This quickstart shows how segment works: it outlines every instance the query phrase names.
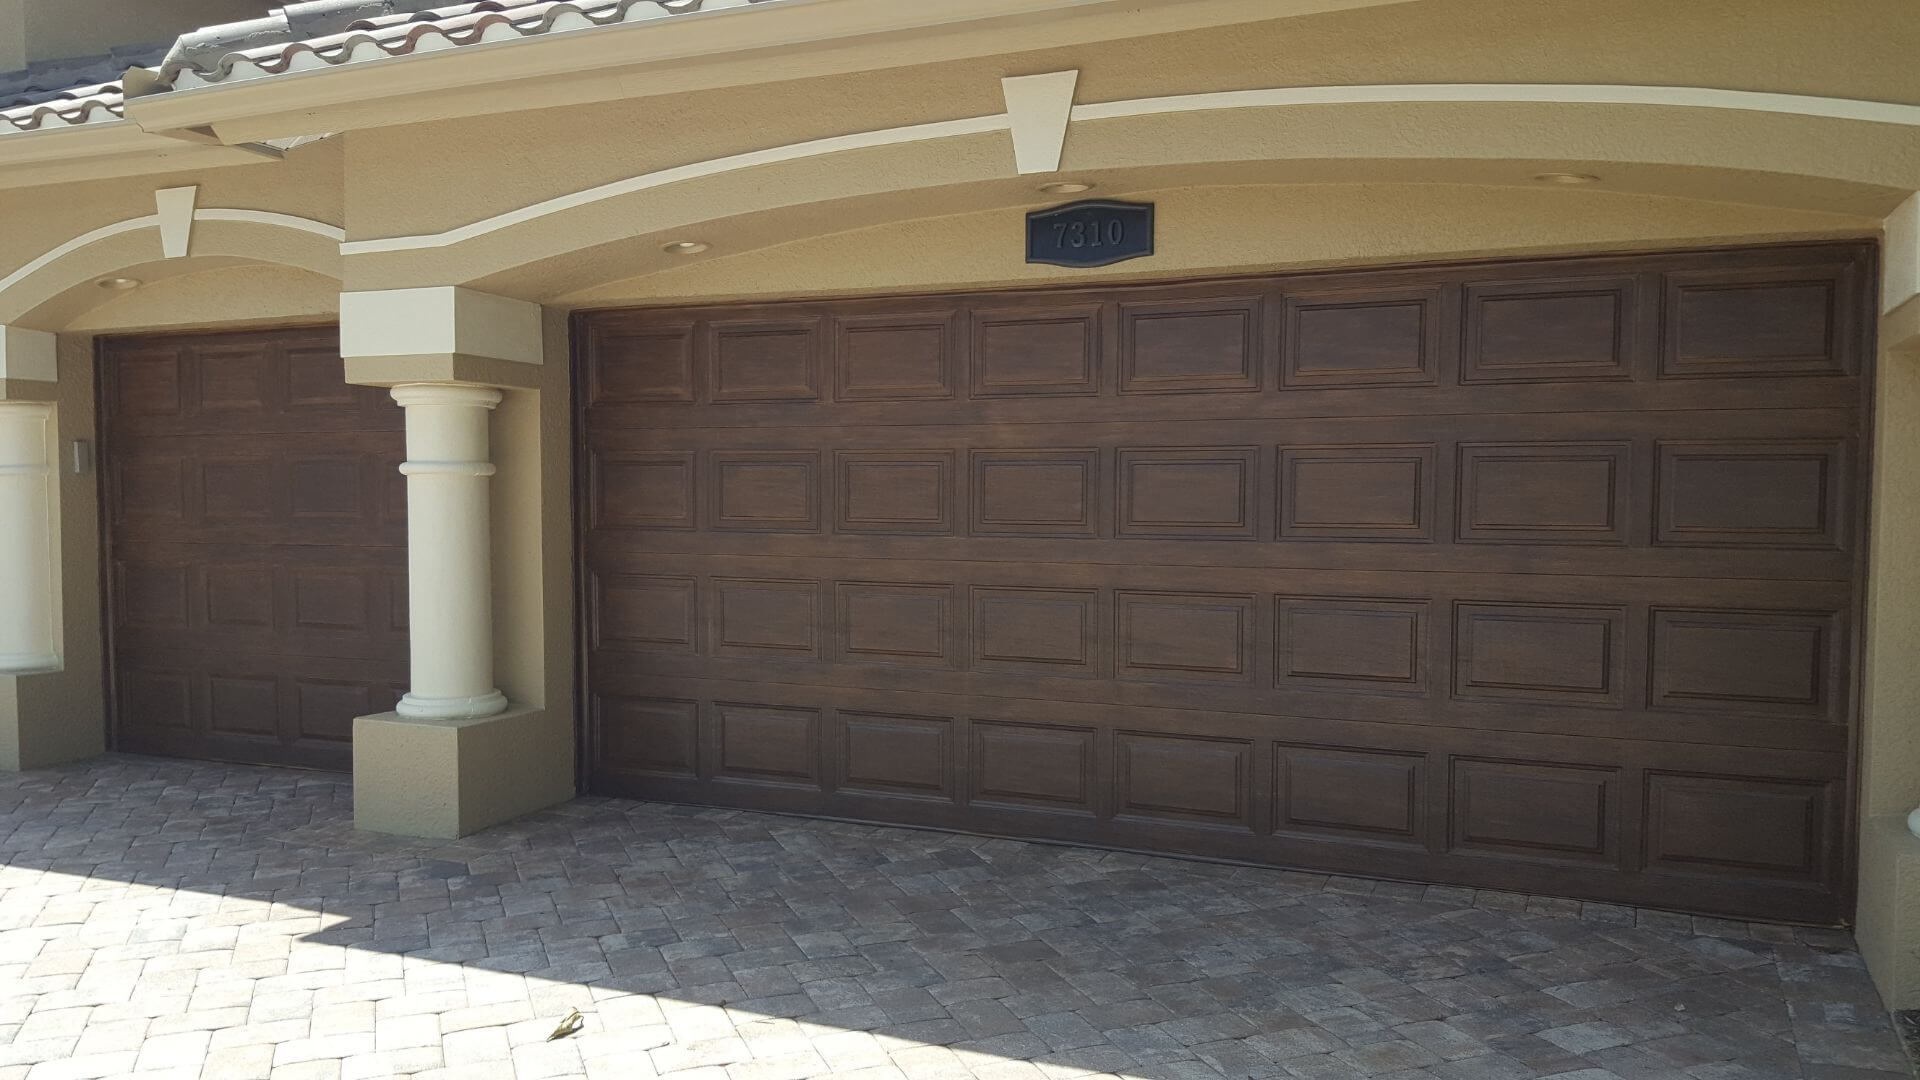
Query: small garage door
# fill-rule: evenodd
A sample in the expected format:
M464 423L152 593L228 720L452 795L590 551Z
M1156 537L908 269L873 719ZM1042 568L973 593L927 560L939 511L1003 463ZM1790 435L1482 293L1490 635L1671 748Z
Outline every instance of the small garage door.
M904 823L1763 917L1832 921L1845 909L1872 249L1855 245L1539 261L1119 287L591 314L580 319L585 691L593 789L603 793Z
M381 390L347 385L332 328L109 340L100 349L103 486L109 567L110 684L116 748L131 751L222 760L347 769L353 717L392 708L407 679L406 586L403 413Z

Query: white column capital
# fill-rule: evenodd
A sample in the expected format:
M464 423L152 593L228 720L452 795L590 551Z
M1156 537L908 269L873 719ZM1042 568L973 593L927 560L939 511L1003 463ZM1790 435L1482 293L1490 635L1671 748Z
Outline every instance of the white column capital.
M0 409L8 410L11 416L28 419L42 418L50 414L54 406L52 402L15 399L0 399Z
M463 355L536 365L544 360L543 311L537 303L456 286L435 286L399 289L343 292L340 300L342 357L347 360Z
M394 386L390 392L394 401L405 409L420 406L460 406L495 409L503 399L503 392L498 388L473 384L451 383L408 383Z

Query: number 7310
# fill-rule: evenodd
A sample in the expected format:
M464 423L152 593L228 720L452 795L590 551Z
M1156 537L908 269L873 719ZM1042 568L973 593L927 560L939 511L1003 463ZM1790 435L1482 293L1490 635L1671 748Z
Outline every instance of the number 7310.
M1053 223L1053 228L1056 246L1064 248L1095 248L1105 246L1118 246L1125 241L1125 222L1117 218L1082 220Z

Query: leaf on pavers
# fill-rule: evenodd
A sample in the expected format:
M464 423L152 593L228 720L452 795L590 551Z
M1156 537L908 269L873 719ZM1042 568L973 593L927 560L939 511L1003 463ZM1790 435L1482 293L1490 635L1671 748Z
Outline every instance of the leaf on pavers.
M572 1035L581 1030L584 1025L584 1017L580 1009L574 1008L569 1013L552 1032L545 1041L555 1041Z

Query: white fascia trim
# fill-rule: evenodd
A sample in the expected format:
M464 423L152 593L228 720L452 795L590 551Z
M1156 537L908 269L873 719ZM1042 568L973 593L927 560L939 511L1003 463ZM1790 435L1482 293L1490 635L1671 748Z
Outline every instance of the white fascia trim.
M54 334L10 325L0 327L0 379L18 379L51 382L57 381L56 338Z
M530 302L454 286L437 286L399 289L343 292L340 299L341 356L347 359L463 354L537 365L544 361L544 344L541 307Z
M1386 84L1370 85L1280 88L1181 95L1079 105L1072 109L1072 120L1083 121L1156 114L1262 107L1378 103L1524 103L1642 105L1775 113L1920 127L1920 106L1815 96L1693 87L1577 84Z
M959 119L819 139L660 170L557 197L440 233L349 242L342 245L342 254L349 255L444 248L506 228L593 203L667 185L762 166L854 150L1008 130L1011 124L1006 114Z
M1662 106L1770 113L1920 127L1920 106L1812 96L1700 88L1563 84L1401 84L1265 89L1160 97L1071 106L1071 122L1160 114L1247 108L1378 103L1524 103ZM446 248L550 215L645 190L761 166L862 149L998 131L1015 132L1019 171L1025 173L1043 157L1037 137L1021 138L1023 125L1010 113L906 126L813 140L664 169L553 198L438 233L354 241L342 244L343 256Z

